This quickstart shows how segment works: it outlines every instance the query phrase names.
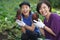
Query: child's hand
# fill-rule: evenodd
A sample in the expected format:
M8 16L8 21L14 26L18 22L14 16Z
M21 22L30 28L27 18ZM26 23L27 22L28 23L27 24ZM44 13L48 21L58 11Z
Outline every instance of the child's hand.
M25 26L26 24L24 22L17 19L16 22L17 24L21 26Z

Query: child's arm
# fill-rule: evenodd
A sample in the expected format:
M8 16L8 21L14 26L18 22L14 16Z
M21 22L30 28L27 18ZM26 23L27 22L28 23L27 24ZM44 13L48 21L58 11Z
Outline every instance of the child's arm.
M24 22L17 19L16 22L16 23L22 27L25 27L23 28L27 29L31 31L34 31L35 27L33 23L31 26L26 25Z
M26 29L23 27L21 27L21 31L24 33L26 33Z
M33 23L32 26L30 26L26 25L25 28L31 31L34 31L35 27Z
M40 31L43 36L45 36L45 34L44 29L40 28Z

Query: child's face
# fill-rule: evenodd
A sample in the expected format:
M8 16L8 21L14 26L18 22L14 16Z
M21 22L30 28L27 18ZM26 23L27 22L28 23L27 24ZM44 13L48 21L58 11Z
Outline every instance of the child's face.
M21 9L21 13L22 11L23 15L27 16L25 15L29 15L30 9L31 8L27 5L22 5Z
M49 12L50 8L44 3L42 3L42 4L39 11L43 16L46 16Z

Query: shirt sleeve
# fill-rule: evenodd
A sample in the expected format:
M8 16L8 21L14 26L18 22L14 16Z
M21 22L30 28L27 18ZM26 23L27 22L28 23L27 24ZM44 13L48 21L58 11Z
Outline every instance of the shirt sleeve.
M53 19L53 21L51 23L51 27L54 32L56 35L57 37L59 35L60 29L60 20L56 18L57 19Z

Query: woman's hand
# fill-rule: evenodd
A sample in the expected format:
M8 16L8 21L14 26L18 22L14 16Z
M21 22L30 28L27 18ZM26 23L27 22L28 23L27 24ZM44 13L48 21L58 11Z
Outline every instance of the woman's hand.
M34 20L32 21L34 21L33 24L38 27L40 28L44 28L45 27L45 23L44 25L43 23L39 18L38 21Z

